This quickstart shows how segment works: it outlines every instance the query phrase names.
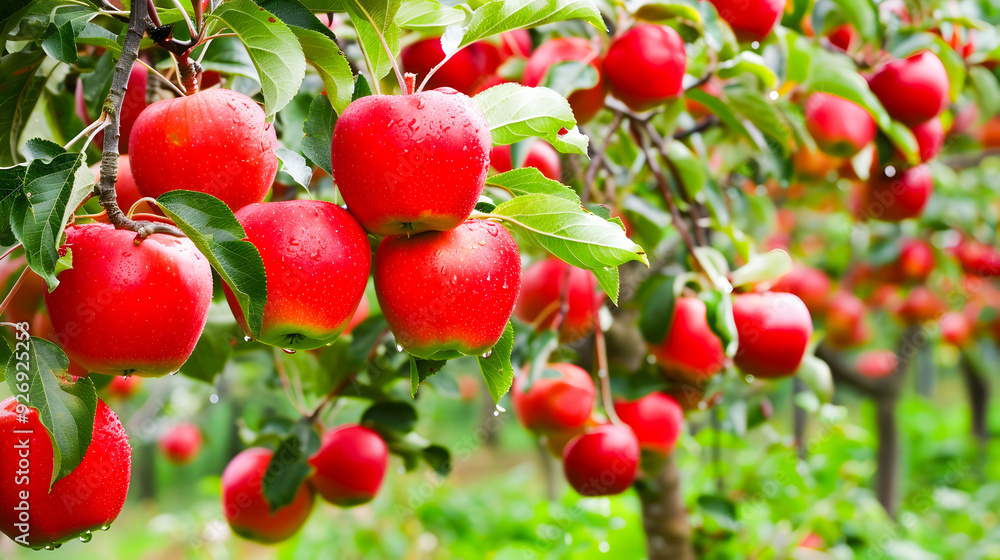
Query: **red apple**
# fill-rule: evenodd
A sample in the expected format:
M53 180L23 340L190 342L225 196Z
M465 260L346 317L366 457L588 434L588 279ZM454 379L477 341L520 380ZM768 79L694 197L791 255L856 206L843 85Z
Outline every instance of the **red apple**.
M643 111L651 109L683 94L683 79L686 68L686 55L684 42L676 31L669 27L651 24L639 24L614 39L603 62L603 70L613 94L632 110Z
M490 351L502 334L512 312L520 290L520 256L514 239L502 225L486 220L469 220L452 230L408 236L385 237L376 251L374 266L374 283L380 307L399 345L415 356L425 358L446 359L460 355L481 355Z
M115 190L118 204L122 211L128 214L130 210L143 196L139 191L134 179L131 169L130 159L128 155L121 155L119 159L118 170L116 177ZM136 207L136 213L152 213L156 212L154 208L147 203L145 202ZM96 163L91 167L91 171L95 174L96 180L100 181L100 163Z
M948 312L940 317L939 324L943 340L955 346L964 346L972 340L973 329L973 325L969 318L963 313L959 312Z
M89 371L113 375L161 376L178 370L192 352L206 322L213 289L211 267L189 239L160 234L152 234L136 246L136 233L125 230L117 230L109 224L93 223L66 228L66 247L73 251L73 267L58 274L59 286L45 296L46 305L59 343L71 358Z
M567 363L547 364L543 375L526 389L530 366L526 366L520 375L516 376L511 391L511 396L515 413L521 424L528 430L539 433L572 432L580 429L585 425L593 410L593 403L596 390L590 375L580 367Z
M896 369L898 362L898 357L894 352L887 350L873 350L860 354L856 361L856 369L862 375L871 378L882 378L891 375Z
M707 321L707 307L699 298L685 296L677 299L675 303L674 314L670 329L661 343L650 345L650 353L656 358L661 369L670 377L685 381L697 381L706 379L721 371L727 360L720 340L711 330Z
M933 320L941 316L947 309L944 303L926 286L915 286L901 304L897 312L901 320L908 324L917 324Z
M351 321L364 293L370 268L370 246L367 235L355 219L346 210L326 201L293 200L248 205L235 214L245 230L247 237L260 252L267 276L267 298L259 340L267 344L290 349L313 349L330 343L340 335ZM251 334L238 302L229 288L224 286L226 296L235 317L247 335Z
M858 34L850 24L843 24L832 30L827 37L831 44L843 51L847 52L851 52L860 39Z
M935 262L934 253L932 247L924 241L913 239L903 240L897 264L901 275L904 280L916 283L923 282L935 268Z
M920 217L933 191L933 178L930 170L925 164L907 169L894 169L894 174L890 177L886 169L876 169L861 191L859 199L861 215L870 219L892 222L898 222L905 219Z
M319 450L308 461L315 470L310 479L311 486L328 502L343 507L348 507L368 502L374 498L382 484L388 463L388 447L382 438L373 430L356 424L346 424L329 431L323 435Z
M848 291L840 290L830 299L826 316L827 340L836 347L851 347L862 343L868 335L864 320L865 312L865 306L863 301Z
M474 94L486 78L495 73L500 63L498 49L492 45L481 41L470 44L457 52L430 77L425 86L426 89L448 87L470 96ZM404 48L399 55L404 71L416 74L418 86L423 80L425 75L445 58L440 36L421 40Z
M258 447L245 450L234 457L226 467L221 478L223 512L233 532L245 538L264 543L276 543L290 538L304 525L311 512L314 501L313 491L305 482L300 486L292 503L273 511L263 494L262 482L273 454L272 450Z
M147 107L146 100L148 70L144 65L137 62L133 67L130 74L120 113L119 144L119 153L123 155L129 153L129 144L132 130L139 115ZM76 113L87 125L92 124L98 115L92 116L88 114L84 99L82 82L78 81L76 91ZM100 131L94 138L94 143L99 150L103 150L104 131Z
M488 125L479 109L468 97L449 88L399 96L377 95L364 97L350 104L337 121L332 144L332 156L334 177L349 210L369 232L380 235L413 234L429 230L443 231L455 228L470 215L481 194L489 165L489 153L492 143Z
M117 518L124 505L130 482L131 450L126 433L117 416L102 400L98 399L92 439L80 464L71 472L50 487L54 462L52 441L36 410L28 407L26 412L12 396L0 403L0 443L5 451L0 454L0 474L5 482L0 485L0 531L25 546L40 547L58 544L110 524ZM22 411L27 417L27 424L17 420Z
M370 306L366 294L363 293L357 308L354 313L347 326L344 330L343 334L349 334L355 327L366 319L367 319L370 313Z
M588 63L598 71L598 83L590 89L575 91L569 95L568 100L578 123L582 124L591 120L603 108L606 90L599 50L588 40L577 37L566 37L550 39L537 48L528 60L524 70L523 79L526 86L535 87L544 85L543 81L550 67L563 62L576 61Z
M922 162L926 162L935 157L943 148L945 134L942 122L939 118L931 118L923 123L910 127L917 141L918 147L918 153Z
M805 354L812 332L812 324L809 312L803 301L791 293L766 292L762 293L748 293L737 295L734 300L734 315L739 343L734 362L745 373L764 378L776 378L795 374Z
M819 180L826 179L832 171L837 170L843 160L829 155L819 150L809 150L806 146L801 146L792 155L792 161L793 167L800 178L807 179L815 179Z
M140 377L134 376L114 376L106 389L108 396L123 399L127 399L135 395L140 389L142 382Z
M565 285L568 308L559 329L560 339L564 343L576 341L590 334L598 320L598 316L604 297L596 278L590 271L571 266L559 259L551 257L534 263L525 270L522 279L521 292L515 311L518 318L530 324L537 330L550 329L559 312L563 290Z
M619 418L633 430L641 448L665 455L673 450L684 427L684 411L675 399L663 393L654 392L634 401L617 400L614 406Z
M962 241L953 251L963 270L967 274L983 277L991 277L1000 275L1000 253L993 246L982 243L974 239L969 238Z
M780 19L785 5L785 0L710 0L717 10L720 17L728 23L740 40L749 41L761 41L768 36Z
M949 98L949 79L944 66L934 53L926 50L904 59L895 59L879 67L869 79L870 90L880 99L890 116L909 125L917 125L937 116L946 108Z
M630 487L636 476L640 452L638 440L630 428L626 426L606 424L589 429L569 442L563 452L564 473L568 482L580 494L586 496L603 496L620 494Z
M560 181L562 177L562 168L558 152L549 144L541 140L536 140L530 144L523 162L519 167L533 167L537 169L546 177L552 180ZM493 146L490 157L490 164L497 172L502 173L512 170L511 145Z
M805 107L805 119L807 128L821 150L831 155L839 157L852 157L874 140L877 128L874 120L865 109L851 101L833 95L822 93L814 93L809 97Z
M278 146L273 125L265 123L265 113L252 99L234 91L214 88L193 95L158 101L147 108L136 121L130 142L131 168L136 184L143 195L155 198L168 191L182 189L207 193L225 202L234 212L246 205L262 201L276 176L278 162L273 150Z
M198 427L190 423L183 423L169 429L159 440L159 448L169 462L178 465L190 464L197 457L202 445L202 435Z

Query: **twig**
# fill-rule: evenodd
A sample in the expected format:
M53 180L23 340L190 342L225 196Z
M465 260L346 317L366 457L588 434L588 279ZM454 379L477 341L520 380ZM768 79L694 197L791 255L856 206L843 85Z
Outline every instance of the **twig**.
M176 93L180 96L184 96L185 94L181 89L177 87L174 83L159 72L152 66L140 58L136 61L144 66L158 78L166 84Z
M595 351L597 360L598 371L597 373L601 388L601 395L606 414L612 423L618 425L623 425L615 410L611 390L605 337L600 325L596 323L594 332L595 342Z
M0 305L0 315L2 315L27 276L31 271L30 267L26 267L17 280Z
M673 134L673 139L678 140L683 140L690 136L704 131L720 123L719 119L713 115L707 117L692 127L688 129L678 131Z
M583 203L589 202L590 196L594 190L597 175L600 170L605 164L605 156L607 147L612 137L618 130L624 117L622 113L616 112L614 118L602 139L602 143L599 149L595 149L595 153L593 158L584 175L584 181Z
M673 223L686 247L691 255L695 255L695 244L677 206L668 180L656 162L655 157L646 142L639 139L639 146L645 155L648 165L656 180L658 187L671 215Z
M173 4L180 12L184 20L187 25L191 38L196 38L198 35L197 29L191 20L184 7L179 0L172 0ZM197 3L197 0L196 0L192 3Z

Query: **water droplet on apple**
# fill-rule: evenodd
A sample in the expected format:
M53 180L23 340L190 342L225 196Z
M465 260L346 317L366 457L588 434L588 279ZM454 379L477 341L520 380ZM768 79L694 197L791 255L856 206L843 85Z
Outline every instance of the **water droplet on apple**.
M106 531L110 529L111 525L110 523L103 524L100 528L101 531Z
M295 349L287 348L283 348L282 351L287 354L295 354L296 352L296 350Z
M452 282L452 284L456 284L457 282L457 275L453 275Z
M440 271L442 275L446 275L447 271L447 270L446 266L442 266L440 270Z
M46 545L44 548L45 550L50 551L54 550L54 547L51 545Z
M491 356L492 352L492 348L480 356L484 359L488 359Z
M84 543L87 543L91 541L93 537L92 533L90 531L86 531L86 532L82 534L79 536L79 540Z
M403 347L401 345L397 344L396 343L396 348L398 352L403 352Z

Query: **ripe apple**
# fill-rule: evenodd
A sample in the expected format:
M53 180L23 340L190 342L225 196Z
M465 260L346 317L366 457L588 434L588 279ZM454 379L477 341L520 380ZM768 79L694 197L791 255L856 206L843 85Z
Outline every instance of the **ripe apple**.
M413 234L431 230L443 231L455 228L470 215L481 194L489 165L489 154L492 143L486 119L469 97L450 89L441 89L400 96L378 95L364 97L351 103L336 122L332 147L333 175L349 210L367 231L378 235Z
M523 162L519 167L533 167L537 169L546 177L552 180L560 181L562 177L562 168L558 152L548 143L541 140L536 140L530 144ZM490 164L497 172L502 173L512 170L511 145L493 146L490 157Z
M272 450L258 447L248 449L235 456L226 467L221 478L223 512L233 532L247 539L263 543L275 543L290 538L304 525L311 512L314 501L313 491L309 485L304 483L300 486L292 503L273 511L263 494L262 482L273 454Z
M19 423L19 403L11 396L0 404L0 443L5 451L0 454L0 474L5 482L0 485L0 531L13 539L27 532L27 546L40 547L58 544L102 527L114 521L122 510L130 483L131 451L126 433L117 416L102 400L98 399L92 439L81 462L72 472L49 487L53 468L53 444L35 409L27 408L27 423Z
M535 87L544 85L543 81L550 67L563 62L576 61L588 63L598 71L598 83L590 89L575 91L569 95L568 100L578 124L582 124L591 120L603 107L606 94L606 87L599 50L588 40L577 37L565 37L548 40L536 49L529 59L524 70L523 79L526 86Z
M129 144L131 133L137 118L147 106L146 101L148 70L143 64L136 63L131 70L121 108L119 123L119 152L123 155L129 153ZM75 95L76 113L86 125L90 125L99 115L92 116L88 113L83 94L83 87L82 82L78 80ZM100 131L94 138L94 143L98 149L103 151L104 132Z
M189 239L160 234L152 234L136 246L136 233L125 230L117 230L110 224L93 223L66 228L66 247L73 251L73 267L58 274L59 286L45 296L46 306L59 343L71 358L89 371L113 375L161 376L178 370L192 352L206 322L213 289L211 267Z
M795 374L805 354L812 332L812 321L808 310L803 301L793 294L778 292L738 294L734 300L734 316L738 335L739 345L734 361L739 368L746 373L763 378L776 378Z
M671 396L658 392L654 392L634 401L616 400L614 407L619 418L633 430L641 448L665 455L673 450L684 427L684 411L679 403Z
M899 258L897 264L901 277L906 281L917 283L923 282L935 268L935 261L933 249L927 242L915 239L907 239L902 242Z
M202 435L198 427L190 423L182 423L169 429L161 437L159 441L159 448L169 462L178 465L184 465L192 463L199 453L202 445Z
M310 484L326 501L341 507L348 507L368 502L374 498L382 484L388 463L388 447L382 438L373 430L356 424L345 424L323 434L319 450L308 461L315 470L310 479Z
M785 5L784 0L710 0L717 10L720 17L728 23L738 38L743 41L761 41L768 36L779 21Z
M530 368L530 364L514 379L511 395L515 413L521 424L528 430L539 433L568 432L576 431L584 426L592 413L594 397L596 392L594 384L589 374L579 367L568 363L547 364L544 374L526 389Z
M935 157L943 148L945 133L941 119L934 117L918 125L914 125L911 129L917 141L919 154L922 162L926 162Z
M727 361L720 339L711 331L707 321L707 307L698 297L679 297L675 302L674 315L669 332L659 344L650 344L650 352L657 360L660 367L668 377L684 381L698 381L709 378L721 370Z
M531 40L528 30L521 29L502 33L499 38L502 43L498 46L486 41L477 41L463 48L456 53L435 72L427 82L425 89L448 87L470 96L474 95L508 58L515 56L526 57L531 51ZM417 84L421 83L424 76L445 58L440 36L417 41L403 49L400 56L404 69L417 75Z
M843 51L848 52L852 51L854 47L859 41L859 36L851 24L843 24L832 30L827 37L831 44Z
M819 150L809 150L806 146L802 146L792 154L792 164L798 176L803 179L825 179L832 171L837 170L843 160L829 155Z
M114 376L106 389L108 396L123 399L127 399L135 395L140 389L142 382L140 377L134 376Z
M613 95L634 111L646 111L683 94L683 79L686 68L686 55L684 42L675 30L666 26L650 24L639 24L613 40L603 63L603 71L610 85Z
M293 200L248 205L235 214L245 230L247 238L260 251L267 277L267 298L259 341L282 348L311 349L329 344L341 334L350 322L363 296L370 268L370 246L367 235L351 214L334 204L325 201ZM224 286L225 294L235 317L247 335L251 334L238 302L229 288Z
M977 140L982 144L984 148L995 148L1000 147L1000 116L996 116L984 122L975 135Z
M900 319L906 324L917 324L933 320L941 316L947 309L945 304L927 286L915 286L901 304L897 312Z
M944 66L934 53L924 50L905 59L894 59L878 68L868 81L871 91L879 98L890 116L911 126L922 123L939 115L947 106L949 98L949 79Z
M273 152L277 145L274 127L265 122L265 112L249 97L231 90L214 88L188 96L157 101L148 107L136 121L130 141L131 168L136 184L143 195L155 198L168 191L180 189L204 192L222 200L235 212L244 206L262 201L276 176L278 161Z
M380 307L399 345L415 356L423 358L447 359L461 355L481 355L490 351L499 339L511 315L520 290L521 278L520 256L514 239L502 225L487 220L468 220L451 231L429 232L412 236L391 236L384 238L377 249L374 261L374 284Z
M357 308L354 313L347 326L344 330L342 334L349 334L355 327L366 319L367 319L370 313L370 305L366 295L363 293Z
M606 424L589 429L569 442L563 451L564 473L569 484L580 494L586 496L604 496L620 494L630 487L635 478L639 462L640 448L636 436L628 426Z
M855 366L858 372L862 375L871 378L882 378L891 375L896 369L898 362L898 357L894 352L887 350L872 350L863 353L858 356Z
M922 213L933 191L933 178L926 164L906 169L894 169L894 176L888 176L887 169L876 169L861 190L859 200L862 216L871 219L897 223L905 219L919 217Z
M967 238L954 248L953 251L963 270L967 274L983 277L991 277L1000 275L1000 253L993 246L985 244L971 238Z
M940 317L939 322L943 340L955 346L961 347L972 341L973 327L972 322L964 313L958 312L948 312Z
M805 120L807 128L819 148L828 154L839 157L852 157L874 140L877 129L874 119L865 109L851 101L825 93L814 93L808 99L805 106Z
M864 320L865 314L865 306L863 301L852 293L841 289L830 299L826 316L827 339L833 346L841 348L855 346L864 342L868 336L867 328Z
M560 341L566 343L578 340L590 334L594 329L604 297L596 278L590 271L571 266L557 258L551 257L535 262L524 271L521 284L521 293L515 312L518 318L530 324L539 331L551 328L554 321L559 312L564 285L568 281L566 288L568 309L559 329Z

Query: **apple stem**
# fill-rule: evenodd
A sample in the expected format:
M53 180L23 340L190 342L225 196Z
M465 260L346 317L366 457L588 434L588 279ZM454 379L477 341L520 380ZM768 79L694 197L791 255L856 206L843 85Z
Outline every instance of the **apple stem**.
M193 95L197 93L199 89L199 84L202 72L202 67L197 61L190 58L187 53L176 56L181 85L184 87L185 95Z
M416 86L416 74L408 72L404 74L405 88L405 93L409 95L409 94L413 94Z
M118 172L120 128L120 114L131 71L138 57L139 46L147 28L152 23L148 11L148 3L139 1L132 4L128 28L122 46L121 55L116 65L109 94L104 104L104 111L107 115L107 127L105 128L104 149L101 160L100 179L95 186L94 192L115 228L138 232L137 242L154 233L163 233L180 237L185 236L180 230L167 224L148 222L136 222L127 217L118 205L115 186Z
M599 379L601 396L605 412L612 424L619 425L624 425L615 411L611 389L606 344L604 334L600 324L596 322L594 332L596 360L598 369L597 374Z

